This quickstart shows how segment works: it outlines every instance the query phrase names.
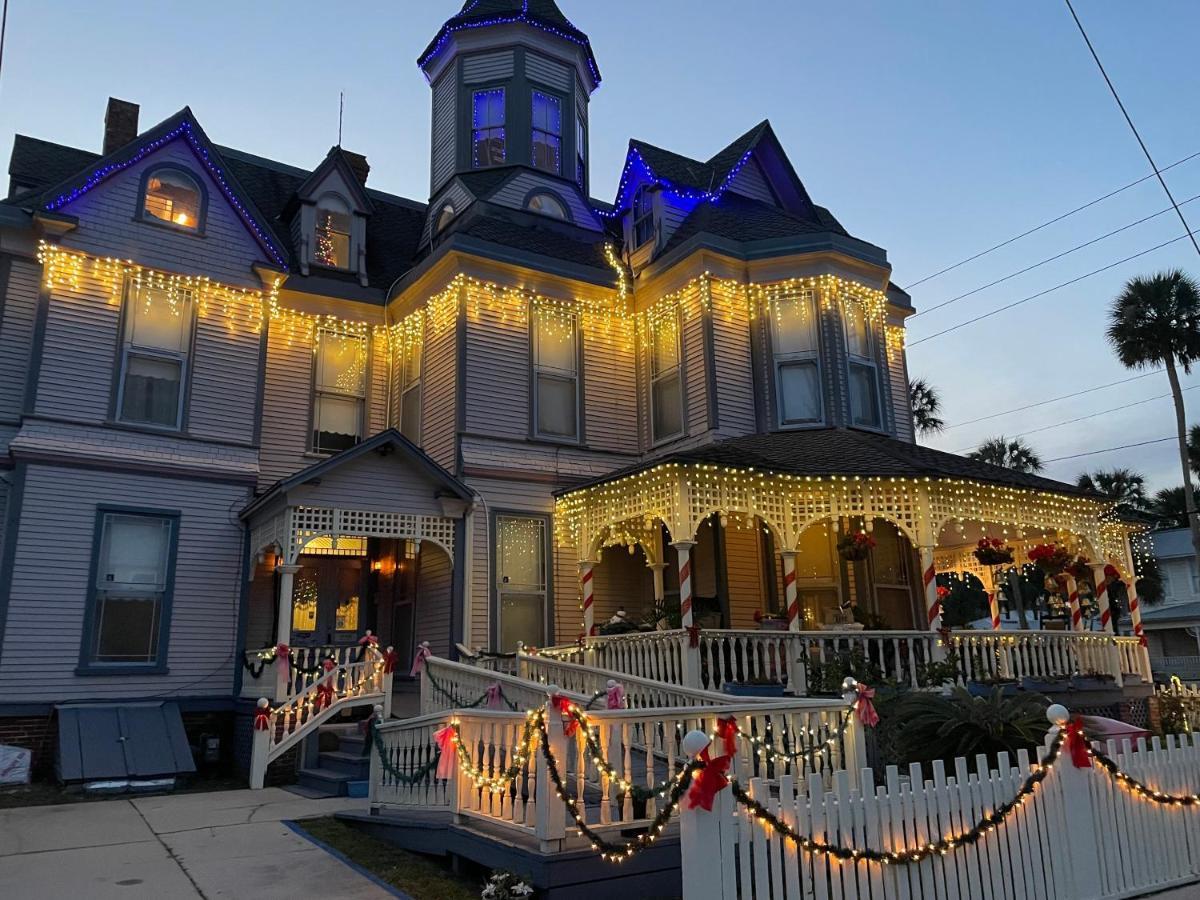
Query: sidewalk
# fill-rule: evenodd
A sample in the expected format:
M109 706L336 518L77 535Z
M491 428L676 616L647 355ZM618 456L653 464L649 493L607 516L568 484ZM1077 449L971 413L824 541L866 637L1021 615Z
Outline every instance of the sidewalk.
M0 896L36 900L76 896L91 900L152 898L191 900L195 898L291 898L310 895L317 889L326 896L362 900L395 896L289 829L283 821L327 815L362 804L345 798L308 800L279 789L149 797L0 810Z

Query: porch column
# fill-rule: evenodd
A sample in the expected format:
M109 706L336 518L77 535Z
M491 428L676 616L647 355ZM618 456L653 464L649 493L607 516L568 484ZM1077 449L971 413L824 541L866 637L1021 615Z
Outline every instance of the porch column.
M1112 623L1112 614L1108 588L1108 584L1105 565L1094 565L1092 568L1096 599L1100 614L1100 620L1101 630L1106 632L1111 631L1115 632L1115 627Z
M1082 615L1077 580L1071 574L1063 574L1064 582L1068 597L1068 606L1071 618L1071 630L1078 632L1083 630Z
M664 574L667 563L647 563L652 573L653 595L654 609L656 613L662 609L665 597Z
M942 628L941 607L937 592L936 575L933 546L920 546L919 553L927 614L927 626L930 631L938 631Z
M800 606L798 600L798 588L796 579L795 564L797 552L793 550L785 550L780 552L783 571L784 595L784 605L787 617L789 631L797 632L801 630Z
M590 637L597 635L597 628L594 622L594 562L589 560L579 562L579 570L584 618L584 635Z
M280 578L279 584L276 644L289 644L291 639L291 609L293 592L294 576L303 568L298 565L291 564L279 566Z
M680 603L682 627L687 628L694 626L693 602L694 598L691 568L690 553L697 543L693 541L677 541L670 545L676 550L678 563L680 596Z

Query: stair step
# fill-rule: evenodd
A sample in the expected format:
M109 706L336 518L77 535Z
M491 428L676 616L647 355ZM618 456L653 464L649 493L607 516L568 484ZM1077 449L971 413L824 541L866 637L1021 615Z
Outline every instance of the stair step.
M365 737L360 733L354 736L344 736L340 737L339 752L356 755L361 755L365 744Z
M298 775L297 784L302 787L324 792L326 796L367 796L364 792L367 781L358 776L317 767L301 769Z
M350 752L343 749L338 751L331 752L327 751L319 753L319 768L364 778L369 776L370 758L362 756L360 752ZM346 747L344 741L342 747Z

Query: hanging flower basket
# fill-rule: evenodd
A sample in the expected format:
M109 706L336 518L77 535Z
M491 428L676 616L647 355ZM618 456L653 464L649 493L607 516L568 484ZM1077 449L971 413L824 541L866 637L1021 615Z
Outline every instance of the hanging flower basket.
M1089 559L1083 556L1079 556L1065 568L1066 573L1077 580L1081 580L1091 578L1092 574Z
M1065 548L1056 543L1037 545L1030 549L1028 556L1031 562L1035 563L1047 576L1053 577L1062 573L1073 560L1071 555Z
M1014 562L1014 549L999 538L982 538L973 553L976 558L982 565L991 566L1010 564Z
M842 536L837 542L837 550L842 559L849 561L860 561L866 559L870 552L876 545L875 539L865 532L855 532L855 533Z

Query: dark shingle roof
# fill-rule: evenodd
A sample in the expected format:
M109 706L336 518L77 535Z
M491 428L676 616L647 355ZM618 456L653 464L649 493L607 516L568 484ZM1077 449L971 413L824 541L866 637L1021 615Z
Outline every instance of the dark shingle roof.
M477 214L459 228L459 232L493 244L597 269L611 275L612 271L604 252L606 234L571 228L574 235L548 222L546 226L519 223L516 218L531 219L531 215L517 216L502 213L497 215Z
M13 180L36 187L48 187L66 180L89 166L100 158L99 154L69 147L18 134L15 138L8 171Z
M1057 493L1100 498L1073 485L992 465L875 433L842 428L829 428L748 435L666 455L636 467L613 473L593 483L602 483L663 462L702 463L804 476L914 477L941 479L960 479Z
M823 218L806 219L791 214L777 207L732 193L727 193L718 200L699 204L671 236L660 255L664 255L701 232L743 242L790 237L803 234L835 232L844 235L848 234L826 210Z
M638 152L657 178L670 182L675 186L701 191L715 191L721 187L741 160L758 142L770 127L768 122L764 120L717 153L707 161L693 159L639 140L631 140L630 145Z

